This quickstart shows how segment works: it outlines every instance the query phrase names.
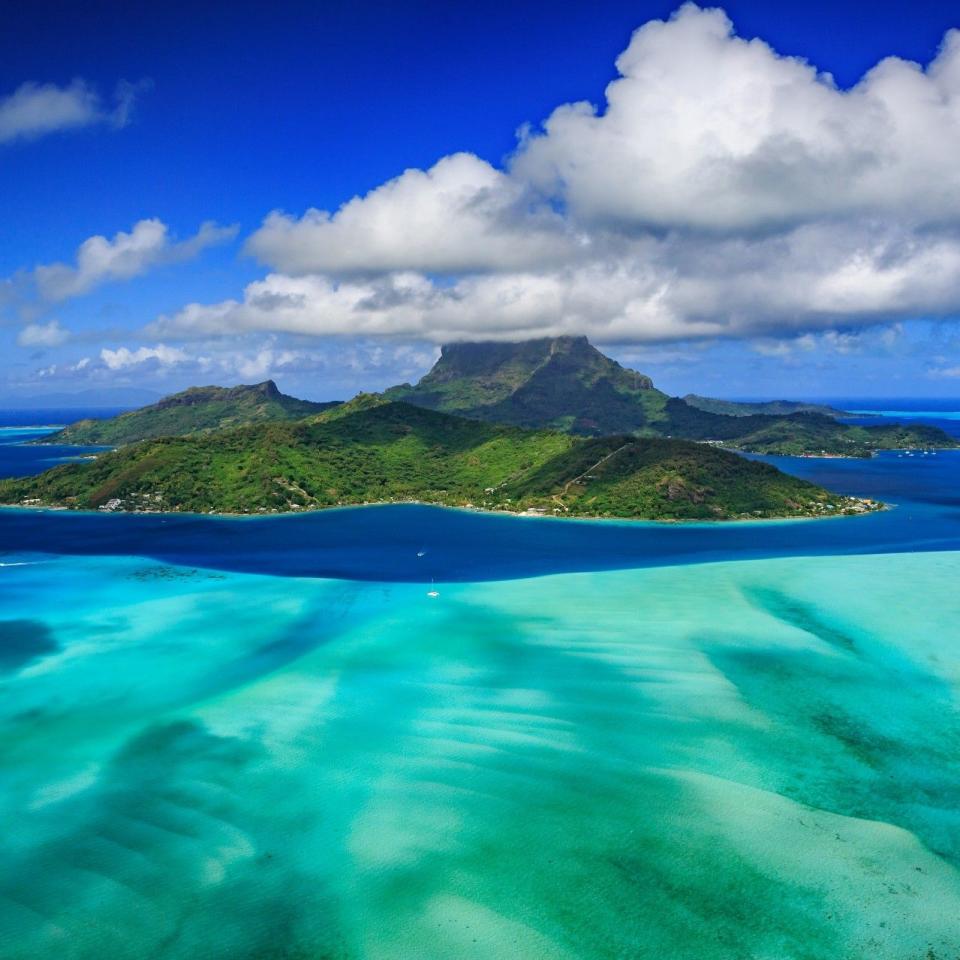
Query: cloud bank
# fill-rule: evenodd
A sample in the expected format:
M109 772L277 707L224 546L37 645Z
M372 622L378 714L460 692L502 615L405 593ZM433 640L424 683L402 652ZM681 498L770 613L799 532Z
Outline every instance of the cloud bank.
M174 342L242 334L391 337L432 342L479 338L511 339L584 332L600 343L617 344L744 338L769 342L832 331L850 332L913 318L955 318L960 305L960 31L948 31L935 58L926 67L892 57L881 61L848 90L804 60L783 56L762 40L739 37L725 12L687 3L668 19L640 26L616 62L617 73L600 106L582 102L559 105L539 127L521 130L514 153L498 166L466 152L443 157L428 170L407 170L333 211L310 209L300 216L274 210L248 239L244 248L270 271L235 298L215 303L192 303L151 323L146 335ZM132 276L153 257L173 255L161 223L145 221L110 241L93 237L79 250L76 264L37 268L37 286L50 301L81 293L104 278Z

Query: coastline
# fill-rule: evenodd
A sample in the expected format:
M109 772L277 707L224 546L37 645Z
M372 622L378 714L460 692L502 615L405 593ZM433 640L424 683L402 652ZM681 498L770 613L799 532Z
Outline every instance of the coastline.
M247 521L288 519L321 513L395 507L418 506L496 517L506 517L518 519L613 524L668 526L700 526L711 527L738 524L774 524L864 517L890 511L898 505L884 502L872 501L875 505L870 509L848 513L834 511L816 515L792 515L761 517L742 516L712 519L693 519L593 516L534 513L523 511L496 510L464 505L453 505L413 499L413 500L380 501L352 504L345 504L286 511L247 513L181 511L173 510L112 510L77 508L44 504L0 504L0 511L38 512L96 516L192 517L218 520ZM860 502L867 502L868 498L850 497Z

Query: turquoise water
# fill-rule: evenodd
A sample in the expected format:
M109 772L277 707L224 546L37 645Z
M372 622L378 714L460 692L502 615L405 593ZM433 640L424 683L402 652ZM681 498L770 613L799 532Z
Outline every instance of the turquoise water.
M848 411L854 414L860 414L876 416L881 416L888 419L905 420L909 419L932 420L946 420L953 421L960 420L960 411L900 410L865 410L854 410Z
M960 725L957 712L960 554L909 555L753 561L438 586L435 600L419 585L285 579L182 568L123 558L52 559L2 569L6 616L19 630L17 662L8 662L0 715L6 853L0 915L6 957L726 957L953 957L960 945Z
M899 508L881 516L836 521L687 527L527 521L421 508L353 510L275 521L0 512L0 800L4 871L0 878L0 956L7 960L336 958L342 960L498 958L680 958L692 960L955 960L960 949L960 523L956 497L960 456L785 463L850 490L896 491Z

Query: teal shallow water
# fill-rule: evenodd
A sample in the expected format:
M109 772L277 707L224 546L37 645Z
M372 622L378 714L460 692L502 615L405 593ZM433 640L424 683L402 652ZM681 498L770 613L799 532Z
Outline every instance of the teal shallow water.
M172 566L131 558L53 558L1 569L0 760L5 872L0 882L0 940L3 958L370 958L711 958L953 960L960 952L960 596L960 554L952 552L746 561L439 586L433 601L419 584L280 578Z

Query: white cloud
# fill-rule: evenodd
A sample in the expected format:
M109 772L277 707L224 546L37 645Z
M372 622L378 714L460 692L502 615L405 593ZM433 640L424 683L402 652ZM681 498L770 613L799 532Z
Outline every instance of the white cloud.
M0 99L0 143L37 138L50 133L100 124L122 127L127 124L137 94L144 86L122 82L118 85L112 105L106 105L96 90L78 78L70 84L62 87L52 84L24 83L11 94Z
M562 219L545 208L529 209L521 185L473 154L461 153L446 157L427 171L410 169L362 197L355 197L334 213L311 209L299 220L278 212L271 213L247 242L247 249L267 265L292 275L311 273L378 273L401 270L447 273L518 269L568 258L573 248Z
M160 343L153 347L141 347L133 351L124 346L114 350L104 348L100 352L100 358L103 364L111 371L116 371L153 361L158 365L166 367L189 362L193 360L189 354L183 350Z
M513 175L565 200L576 218L631 229L651 227L729 231L778 229L823 218L885 214L937 222L960 215L960 169L953 159L960 154L960 31L949 31L937 58L927 68L893 57L881 61L847 92L837 88L832 78L800 59L782 56L761 40L739 39L724 11L686 4L668 21L652 21L639 29L616 64L621 77L608 86L603 111L583 102L561 106L546 120L542 132L528 134L514 159Z
M70 335L68 331L61 327L58 321L54 319L45 324L36 323L27 325L18 333L17 344L24 347L56 347L62 345L68 340Z
M195 235L182 242L171 242L167 225L155 218L139 220L129 232L120 231L111 239L101 236L90 237L79 246L74 265L59 263L37 266L32 273L41 299L54 302L81 295L105 282L129 279L142 274L154 266L192 258L206 248L232 239L237 234L238 226L221 227L212 222L204 222Z
M799 229L784 238L642 238L606 248L605 256L585 258L562 267L532 271L466 275L444 284L413 272L338 281L323 275L295 277L275 273L248 285L242 299L207 305L194 303L150 326L152 336L197 337L256 330L304 334L414 337L437 342L469 338L508 339L527 336L585 333L600 343L644 343L719 337L793 337L838 325L886 324L921 311L926 315L947 315L960 301L960 243L948 236L903 237L898 233L852 225L842 229L818 225Z
M332 213L310 210L301 219L273 212L246 247L275 271L247 286L242 297L211 304L194 303L151 324L151 336L190 338L256 332L410 338L432 342L471 338L508 339L583 332L602 344L636 344L723 338L758 338L758 349L770 351L781 338L802 350L804 335L818 335L817 348L841 354L855 349L853 330L915 318L954 318L960 311L960 40L959 31L949 31L937 56L926 68L894 58L882 60L848 91L798 58L781 56L764 42L738 38L724 13L687 4L667 21L652 21L638 30L617 62L620 77L609 86L603 110L581 103L558 107L538 132L526 131L504 170L466 153L445 157L427 171L410 170Z

